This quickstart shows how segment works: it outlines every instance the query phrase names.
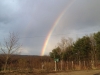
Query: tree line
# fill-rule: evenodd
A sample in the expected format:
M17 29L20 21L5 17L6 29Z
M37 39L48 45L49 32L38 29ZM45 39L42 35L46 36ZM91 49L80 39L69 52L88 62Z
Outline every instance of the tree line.
M49 66L50 63L52 63L52 59L48 56L42 56L28 55L11 55L11 58L10 56L7 62L6 69L5 71L10 72L16 71L17 72L34 72L37 68L39 70L46 69L46 70L50 69L51 66L54 66L52 65ZM0 71L4 71L5 63L5 55L0 55ZM42 65L44 65L43 67L42 69Z
M100 30L99 32L91 34L92 35L86 35L81 38L79 38L75 41L74 42L72 38L65 39L67 38L62 38L60 43L58 43L58 47L54 48L52 51L51 53L50 51L50 57L54 59L59 59L59 60L67 63L67 67L68 66L68 62L71 62L72 64L72 68L76 66L73 66L73 62L74 64L78 64L81 68L82 66L80 65L84 64L82 65L89 68L97 67L98 66L98 62L100 59Z
M4 39L4 41L5 42L1 43L0 48L1 52L0 57L0 70L3 71L9 71L7 70L12 71L17 70L21 71L23 70L34 71L36 69L42 69L48 71L52 71L54 70L55 62L54 64L54 59L60 59L59 60L59 62L57 62L57 70L71 70L78 69L76 70L85 69L95 69L100 68L99 63L100 65L100 36L100 32L98 32L90 35L86 35L81 38L79 38L75 41L74 42L72 38L62 38L60 43L58 43L58 47L54 48L50 53L50 57L48 56L39 57L37 56L24 56L26 57L18 55L19 54L19 50L21 46L19 42L19 39L17 35L13 33L10 33L8 37ZM53 59L51 59L52 57Z

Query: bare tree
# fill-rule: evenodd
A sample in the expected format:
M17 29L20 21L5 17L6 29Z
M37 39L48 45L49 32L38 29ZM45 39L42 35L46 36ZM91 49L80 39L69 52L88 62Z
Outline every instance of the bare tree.
M91 59L92 67L96 66L93 64L96 64L97 60L97 56L96 45L96 40L94 39L94 35L92 34L90 35L91 47Z
M60 46L61 51L60 55L61 53L61 71L63 68L63 54L65 50L67 41L67 39L63 37L61 40L61 43L58 43L59 48Z
M70 38L67 39L63 37L61 40L61 43L58 43L58 45L61 49L61 55L62 53L61 58L61 70L63 69L63 65L62 67L63 63L63 60L64 54L68 46L71 46L73 44L73 40L74 39Z
M2 44L1 45L1 50L5 56L5 62L4 67L4 71L6 71L8 62L8 59L12 56L10 55L19 53L19 48L22 46L19 44L19 40L18 35L16 35L13 31L11 34L10 32L8 38L4 39L4 43Z

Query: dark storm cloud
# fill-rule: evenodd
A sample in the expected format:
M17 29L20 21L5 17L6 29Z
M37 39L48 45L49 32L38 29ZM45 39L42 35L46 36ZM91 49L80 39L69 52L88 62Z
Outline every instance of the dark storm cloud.
M47 36L47 35L57 18L60 14L66 7L71 2L73 1L73 0L0 0L0 35L7 36L8 33L12 31L14 31L18 32L20 36L20 40L23 45L23 55L24 53L29 54L40 54L43 44ZM56 36L51 36L51 42L49 42L48 47L47 49L50 51L58 40L65 35L62 35L66 33L66 36L74 36L79 33L79 34L83 33L85 34L84 30L85 31L89 32L93 32L93 30L99 30L100 25L100 14L99 16L100 11L99 9L100 5L100 1L98 0L74 0L75 1L74 2L65 13L61 19L60 20L52 35L58 35ZM72 35L73 34L75 35Z

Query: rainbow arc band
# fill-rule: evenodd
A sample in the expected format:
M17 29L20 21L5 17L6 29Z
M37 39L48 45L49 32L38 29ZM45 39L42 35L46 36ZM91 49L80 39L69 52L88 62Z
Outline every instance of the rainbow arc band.
M41 54L39 55L43 56L45 52L47 45L49 41L50 37L53 32L55 28L58 24L60 20L63 16L65 13L70 7L74 2L76 0L71 0L70 2L66 7L61 13L55 21L50 30L47 36L42 49L41 52Z

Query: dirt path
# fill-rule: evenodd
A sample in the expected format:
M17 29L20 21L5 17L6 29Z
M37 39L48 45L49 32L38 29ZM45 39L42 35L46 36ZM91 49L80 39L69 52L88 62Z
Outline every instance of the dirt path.
M100 70L90 70L88 71L74 71L68 72L56 73L52 73L46 75L100 75Z
M65 72L53 73L48 73L50 74L46 73L16 73L18 72L12 73L0 73L0 75L100 75L100 70L87 70L89 71L86 70L84 71L73 71Z

